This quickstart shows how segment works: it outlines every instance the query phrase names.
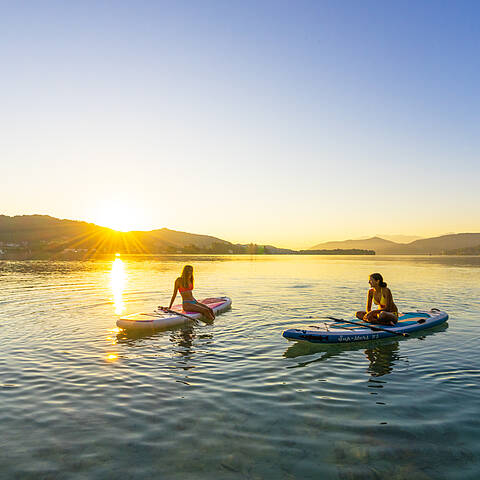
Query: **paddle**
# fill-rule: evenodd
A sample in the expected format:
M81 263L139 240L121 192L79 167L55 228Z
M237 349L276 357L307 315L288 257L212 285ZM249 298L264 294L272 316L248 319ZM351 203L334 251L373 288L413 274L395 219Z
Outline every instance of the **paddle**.
M184 317L191 321L195 322L199 320L207 324L209 323L204 320L200 319L196 319L189 316L181 313L177 311L172 310L168 308L159 306L158 309L163 311Z
M348 321L341 319L334 318L334 317L327 316L324 318L327 318L333 320L337 322L347 323L364 327L366 327L374 331L383 331L394 334L400 336L407 337L410 335L407 333L403 333L394 331L384 328L369 325L358 322Z
M349 330L354 330L354 327L338 326L336 327L339 328ZM321 327L314 325L309 325L309 328L312 328L321 329ZM328 327L326 323L324 323L326 330L329 331Z

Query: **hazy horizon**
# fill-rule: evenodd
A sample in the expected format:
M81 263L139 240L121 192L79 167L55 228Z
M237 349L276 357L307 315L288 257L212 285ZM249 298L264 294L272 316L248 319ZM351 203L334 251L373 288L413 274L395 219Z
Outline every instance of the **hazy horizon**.
M257 242L254 240L250 240L243 242L237 241L234 239L224 238L214 233L203 233L188 231L180 231L181 233L205 235L228 241L233 244L244 244L255 243L259 245L271 245L279 248L298 249L298 250L311 248L318 244L332 242L353 241L370 239L377 237L395 242L401 244L407 244L419 239L423 239L437 237L445 235L451 235L465 233L480 233L480 232L444 232L440 234L422 237L415 235L393 234L382 234L376 233L360 237L337 238L326 240L321 240L311 245L307 246L278 245L273 242ZM172 230L176 230L166 226L159 226L148 229L126 230L116 230L127 233L133 231L149 231L165 229ZM87 220L68 218L60 218L60 220L67 220L85 222ZM88 223L93 223L100 227L112 228L107 225L101 225L94 222L86 222ZM47 214L32 214L35 215L44 215L57 218ZM5 214L0 212L0 215L7 215ZM17 214L20 216L28 214Z
M299 1L223 2L219 1L65 2L55 0L38 3L2 3L0 23L4 48L0 53L4 68L0 123L4 140L0 145L4 183L0 199L3 211L9 215L43 213L59 218L78 219L122 230L147 230L162 228L214 236L236 243L272 244L280 247L302 249L326 241L373 236L377 230L397 235L439 236L447 232L479 232L479 113L480 109L478 56L480 3L471 1L445 3L364 1Z

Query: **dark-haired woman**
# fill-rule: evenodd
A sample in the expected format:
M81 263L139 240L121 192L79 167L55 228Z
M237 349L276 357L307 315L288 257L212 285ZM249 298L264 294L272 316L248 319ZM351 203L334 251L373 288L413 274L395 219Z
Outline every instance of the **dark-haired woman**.
M368 291L367 300L367 307L366 311L360 311L356 313L356 317L367 322L386 325L395 325L398 320L398 310L393 300L392 294L386 283L383 279L382 275L378 273L375 273L369 276L369 283L372 288ZM372 310L372 302L378 307L376 309Z
M180 276L175 281L173 294L168 309L171 309L178 292L181 293L183 310L187 312L199 312L212 321L215 319L215 315L212 309L206 305L200 303L194 298L192 293L194 286L193 267L190 265L185 265Z

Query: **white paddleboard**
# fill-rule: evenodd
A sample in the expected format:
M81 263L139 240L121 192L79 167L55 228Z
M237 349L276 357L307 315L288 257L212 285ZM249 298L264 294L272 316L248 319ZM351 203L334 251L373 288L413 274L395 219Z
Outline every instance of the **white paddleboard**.
M138 329L167 328L192 323L193 321L202 317L201 313L184 311L181 305L174 305L171 310L176 311L181 315L177 315L174 313L160 311L148 312L141 312L132 314L119 318L116 323L118 327L126 329ZM198 302L209 306L214 311L215 315L221 314L231 308L232 300L228 297L217 297L213 298L207 298Z

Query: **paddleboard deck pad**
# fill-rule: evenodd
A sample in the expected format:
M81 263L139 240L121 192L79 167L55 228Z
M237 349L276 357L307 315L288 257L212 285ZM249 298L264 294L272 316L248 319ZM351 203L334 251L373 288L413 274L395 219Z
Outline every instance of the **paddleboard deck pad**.
M158 329L190 324L195 320L202 317L201 313L184 311L181 305L174 305L171 310L178 312L182 315L177 315L174 313L160 311L148 312L141 312L132 314L119 318L116 323L118 327L126 329L150 329L154 328ZM213 298L207 298L198 302L208 306L213 309L215 315L221 314L231 308L232 300L228 297L217 297ZM184 318L183 314L191 318Z
M437 309L432 309L429 311L419 311L400 314L399 319L396 325L392 326L373 324L356 319L351 320L362 324L361 326L340 322L323 322L316 325L311 325L306 328L297 328L289 329L283 332L284 337L291 340L301 340L318 343L342 343L358 341L367 341L398 336L391 332L404 333L410 333L434 327L443 323L448 320L448 314ZM378 327L385 330L372 330L367 326Z

